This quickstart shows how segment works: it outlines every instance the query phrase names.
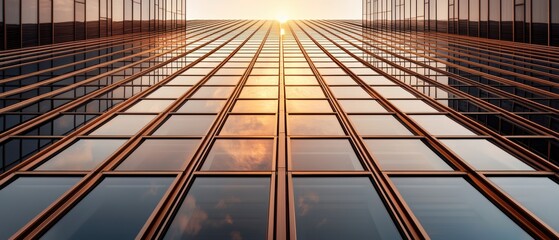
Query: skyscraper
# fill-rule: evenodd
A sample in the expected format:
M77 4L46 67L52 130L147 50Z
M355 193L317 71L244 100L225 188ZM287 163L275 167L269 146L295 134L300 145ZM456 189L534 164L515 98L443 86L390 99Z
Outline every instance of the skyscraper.
M284 22L265 20L189 20L186 28L111 36L0 52L2 74L1 113L0 238L82 239L531 239L551 239L559 237L557 129L557 100L556 81L559 77L555 47L435 32L374 27L366 15L363 20L292 20ZM367 13L372 1L363 2Z

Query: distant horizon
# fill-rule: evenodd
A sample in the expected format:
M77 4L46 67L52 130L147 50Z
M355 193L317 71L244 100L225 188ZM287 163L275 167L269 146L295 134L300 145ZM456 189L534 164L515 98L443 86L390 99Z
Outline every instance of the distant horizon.
M258 0L187 0L187 20L195 20L240 19L254 20L267 19L273 20L279 17L286 17L291 20L320 19L343 20L359 20L363 17L361 15L362 1L360 0L284 0L268 0L266 1ZM243 6L253 6L247 8Z

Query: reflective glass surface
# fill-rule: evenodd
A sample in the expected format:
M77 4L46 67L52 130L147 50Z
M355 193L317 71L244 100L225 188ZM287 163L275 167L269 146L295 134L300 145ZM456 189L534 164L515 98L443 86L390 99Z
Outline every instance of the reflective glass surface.
M388 112L383 106L376 101L374 100L340 100L338 101L342 106L343 110L348 113L379 113Z
M416 139L369 139L364 141L370 150L371 155L376 159L384 170L452 170L452 168L447 164L436 154L420 140Z
M39 166L34 170L70 170L83 171L90 170L99 165L102 161L106 159L120 147L126 140L122 139L80 139L69 147L65 149Z
M248 86L250 87L244 87L241 92L239 96L239 98L277 98L278 96L278 87L252 87Z
M297 229L297 240L310 240L319 239L324 240L355 239L401 239L399 232L375 190L369 178L365 177L298 177L293 179L296 229Z
M360 134L365 135L413 135L410 131L395 118L389 115L350 115L350 119L357 130Z
M411 118L430 133L434 135L442 136L463 135L477 135L471 131L450 118L446 116L442 115L410 115Z
M174 102L173 100L141 100L125 111L128 112L139 112L154 113L158 113L162 111Z
M128 239L135 238L162 197L167 190L173 179L172 177L106 177L84 198L42 236L42 239Z
M270 139L218 139L213 144L210 152L206 158L202 167L202 170L218 171L239 171L262 170L271 170L273 155L274 157L273 145L274 141Z
M285 76L285 84L288 85L318 85L318 83L315 77L313 76Z
M288 100L287 102L287 106L288 112L293 113L314 113L329 112L333 112L333 111L330 105L327 100Z
M89 134L92 135L133 135L136 133L146 125L153 119L155 118L155 115L118 115L113 118Z
M490 177L490 180L495 183L508 194L551 227L557 232L559 229L559 207L556 206L559 201L559 185L549 178L545 177Z
M460 157L475 168L481 170L533 170L532 168L508 153L486 140L482 139L442 139L442 143L446 145Z
M247 80L246 85L277 85L279 80L279 77L275 76L250 76Z
M374 86L372 88L385 98L415 98L415 96L409 92L400 87L384 87Z
M212 87L206 86L208 87L202 87L195 92L192 96L192 98L227 98L230 96L234 89L234 87Z
M191 87L186 87L164 86L157 89L146 97L147 98L177 98L181 96L187 92Z
M154 135L204 135L208 130L215 119L215 115L173 115L166 120L153 134Z
M366 92L360 87L330 87L331 90L336 98L373 98Z
M342 139L292 139L290 147L292 169L297 170L330 170L334 171L353 170L364 170L352 146L348 140Z
M426 113L431 112L439 112L439 111L428 105L428 104L421 100L391 100L390 102L397 108L403 112L407 113L426 112Z
M128 156L115 170L119 170L154 171L176 171L181 170L184 165L190 161L200 141L197 139L147 139Z
M289 135L345 135L345 134L336 116L334 115L288 115L288 130Z
M532 239L525 232L481 194L464 179L459 177L393 177L392 180L408 205L432 239L462 239L466 240L475 239Z
M77 182L81 178L77 177L57 177L53 176L45 177L19 177L8 185L0 188L0 239L7 239L53 202Z
M274 113L277 111L278 107L277 108L278 101L276 100L237 100L233 108L232 112L239 113Z
M254 177L218 177L214 178L200 177L195 179L193 184L181 205L163 239L265 239L267 231L270 180L266 178Z
M183 113L217 113L221 111L226 101L224 100L189 100L180 107L176 112Z
M325 98L325 96L321 88L319 87L289 87L289 86L285 88L285 93L287 98Z
M230 115L227 119L221 131L220 130L220 135L264 135L271 136L275 135L276 129L276 115Z

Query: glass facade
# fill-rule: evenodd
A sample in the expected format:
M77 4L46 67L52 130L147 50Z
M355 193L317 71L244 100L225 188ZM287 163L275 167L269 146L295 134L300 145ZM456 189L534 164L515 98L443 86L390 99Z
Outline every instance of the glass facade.
M116 0L95 2L56 0L51 4L40 0L35 8L47 7L61 23L71 21L72 28L62 28L47 22L29 31L11 30L5 32L28 34L54 28L54 37L72 42L0 52L0 234L0 238L33 239L315 239L557 239L556 206L559 189L558 94L559 66L552 46L520 44L484 38L483 29L497 28L502 39L518 41L518 23L534 17L503 13L504 9L534 7L536 0L511 3L500 1L370 1L363 3L381 7L382 12L370 12L370 16L392 17L403 20L378 22L387 29L362 28L360 20L293 20L283 23L267 20L188 20L188 27L177 32L162 23L156 27L142 21L144 15L178 16L170 10L185 6L173 1ZM475 11L487 2L499 16ZM47 19L40 12L17 21L41 21ZM442 28L455 30L457 39L445 33L424 31ZM524 26L524 39L535 32ZM397 31L396 27L421 31ZM39 45L45 35L37 34ZM17 4L35 6L18 0ZM91 13L88 8L104 10ZM32 37L26 44L34 45Z
M113 36L130 33L149 33L184 29L186 22L186 0L181 0L8 0L0 2L4 5L0 10L0 24L2 28L0 32L0 50L35 46L79 40L91 39L109 36Z
M559 6L559 1L555 0L363 0L363 25L376 30L384 30L413 32L424 31L449 33L477 37L546 45L559 46Z

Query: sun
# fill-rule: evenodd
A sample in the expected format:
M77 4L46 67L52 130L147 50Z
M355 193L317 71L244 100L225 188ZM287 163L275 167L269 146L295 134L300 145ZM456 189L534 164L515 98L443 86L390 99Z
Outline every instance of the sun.
M277 17L277 21L281 24L282 24L288 21L289 19L289 17L285 15L280 15Z

